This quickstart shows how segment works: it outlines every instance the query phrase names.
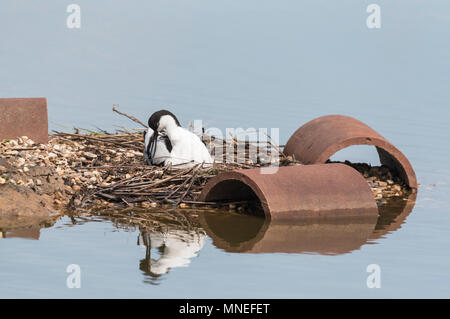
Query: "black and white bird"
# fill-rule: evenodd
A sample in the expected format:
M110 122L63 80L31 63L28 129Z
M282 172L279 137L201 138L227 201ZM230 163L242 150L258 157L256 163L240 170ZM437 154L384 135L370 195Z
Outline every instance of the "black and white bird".
M156 165L160 164L169 165L175 165L178 167L187 167L203 163L208 167L214 162L205 145L197 135L181 126L176 116L168 110L161 110L152 114L148 121L149 128L145 136L145 144L144 157L148 158L147 162Z
M172 146L169 139L166 135L159 134L152 129L148 127L147 131L144 131L144 142L145 146L144 151L144 158L148 165L163 165L166 160L170 157L170 153L172 149Z

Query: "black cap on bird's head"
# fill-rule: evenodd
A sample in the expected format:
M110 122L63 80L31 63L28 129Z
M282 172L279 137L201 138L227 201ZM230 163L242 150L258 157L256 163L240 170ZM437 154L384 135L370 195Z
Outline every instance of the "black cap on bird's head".
M174 114L167 110L161 110L153 113L149 118L148 123L149 128L153 130L153 133L148 142L148 145L146 142L146 151L149 157L149 158L153 158L156 153L157 142L159 134L160 121L163 116L170 116L173 120L177 126L181 126L177 118ZM172 146L169 139L165 139L166 148L171 152ZM145 142L146 135L144 132L144 144Z
M178 126L181 126L177 118L174 114L167 110L159 110L161 111L154 112L150 117L148 121L148 126L155 131L158 131L159 122L162 116L167 115L172 116Z

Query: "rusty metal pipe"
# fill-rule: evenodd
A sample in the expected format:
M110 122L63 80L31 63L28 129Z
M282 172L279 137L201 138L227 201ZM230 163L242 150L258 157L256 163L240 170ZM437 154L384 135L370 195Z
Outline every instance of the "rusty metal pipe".
M381 164L388 166L395 173L412 189L417 189L418 184L415 173L410 163L404 154L383 137L374 130L364 123L352 117L339 115L328 115L313 120L300 127L290 138L286 144L283 152L287 155L292 156L304 164L314 164L325 163L333 154L342 149L354 145L371 145L375 146L379 155Z
M222 201L258 199L261 204L266 219L288 219L302 217L337 216L347 216L374 215L378 214L377 206L370 188L367 182L355 169L343 164L320 164L318 165L306 165L279 167L275 174L261 174L260 169L248 169L225 172L214 177L206 184L199 197L199 201Z

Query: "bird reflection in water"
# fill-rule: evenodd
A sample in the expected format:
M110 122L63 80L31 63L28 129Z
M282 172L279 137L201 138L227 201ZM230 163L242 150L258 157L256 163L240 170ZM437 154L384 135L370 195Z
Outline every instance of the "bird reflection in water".
M144 246L146 250L145 258L140 261L139 269L147 276L143 281L152 284L158 285L162 276L168 273L171 269L179 267L186 267L190 264L192 259L198 256L198 252L203 248L206 238L206 234L201 230L170 229L165 231L143 231L138 237L138 245ZM151 258L153 255L159 258Z

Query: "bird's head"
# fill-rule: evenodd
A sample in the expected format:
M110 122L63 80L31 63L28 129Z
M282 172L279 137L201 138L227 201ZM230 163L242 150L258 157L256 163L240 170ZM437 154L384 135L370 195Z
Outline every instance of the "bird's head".
M181 126L177 118L174 114L167 110L161 110L152 114L148 121L148 126L152 129L157 132L161 132L162 130L167 129L174 126Z

